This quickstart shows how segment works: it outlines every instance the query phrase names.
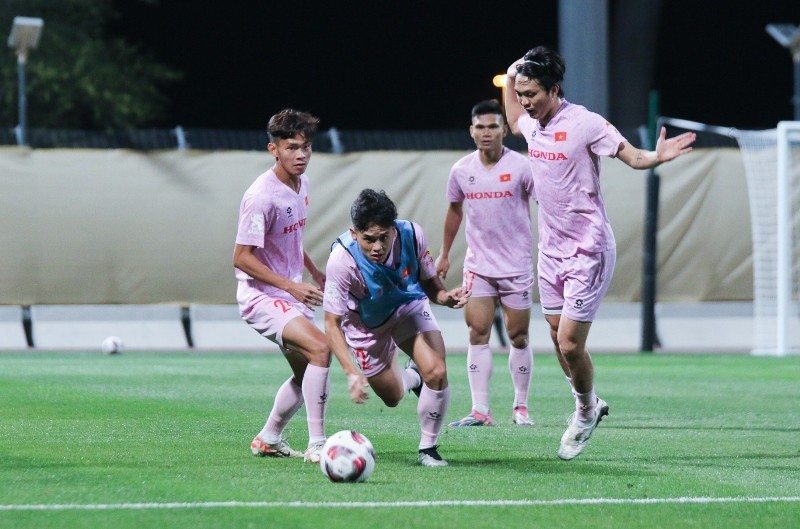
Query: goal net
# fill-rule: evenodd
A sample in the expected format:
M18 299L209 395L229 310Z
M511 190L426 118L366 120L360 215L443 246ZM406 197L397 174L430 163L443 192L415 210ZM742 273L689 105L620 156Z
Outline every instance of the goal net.
M692 130L698 133L698 146L739 146L744 164L749 198L752 240L754 336L752 354L781 356L800 353L800 141L800 122L779 122L777 129L750 131L719 127L672 118L661 118L662 123L677 129Z

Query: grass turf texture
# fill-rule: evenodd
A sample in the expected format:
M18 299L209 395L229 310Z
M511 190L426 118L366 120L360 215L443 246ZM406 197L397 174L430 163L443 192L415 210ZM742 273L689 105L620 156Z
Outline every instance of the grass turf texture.
M492 386L495 428L443 429L440 452L451 462L448 468L430 469L415 465L419 437L415 396L409 395L396 409L385 408L374 394L365 406L350 403L341 370L334 361L327 430L356 429L371 438L378 455L375 473L366 484L332 484L316 467L302 461L253 458L248 442L262 426L276 389L290 373L281 356L261 354L127 353L111 357L96 353L43 353L0 354L0 527L66 528L71 527L228 527L335 528L542 527L645 528L662 527L796 528L800 517L800 359L715 355L595 355L597 389L612 408L583 454L569 463L558 459L555 451L573 405L569 389L552 355L536 355L530 409L537 426L524 429L511 425L512 389L504 354L496 354ZM470 411L464 354L448 357L452 394L448 422ZM292 447L303 450L308 439L303 408L287 429Z

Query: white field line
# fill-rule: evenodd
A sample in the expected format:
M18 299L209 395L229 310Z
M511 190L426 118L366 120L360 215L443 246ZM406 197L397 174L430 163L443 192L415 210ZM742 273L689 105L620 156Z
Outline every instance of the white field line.
M729 503L800 503L800 496L789 497L687 497L665 498L598 498L547 500L459 500L425 501L371 502L242 502L238 501L214 502L113 503L109 504L40 504L0 505L0 511L55 511L78 510L130 510L175 509L242 508L359 508L430 507L498 507L517 506L521 507L538 506L595 505L641 505L664 504L706 504Z

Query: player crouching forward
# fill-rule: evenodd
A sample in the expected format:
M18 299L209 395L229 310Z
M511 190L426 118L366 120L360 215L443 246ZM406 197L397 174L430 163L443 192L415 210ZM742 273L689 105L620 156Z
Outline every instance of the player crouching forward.
M347 375L350 397L356 403L364 403L368 397L366 389L369 385L388 407L395 407L409 390L419 395L417 410L421 428L418 459L421 465L431 467L446 466L447 462L439 455L437 441L443 425L450 397L445 360L445 346L438 324L431 311L429 301L453 308L463 308L470 293L461 287L447 292L437 275L424 232L418 224L407 220L398 220L396 206L384 192L365 188L351 207L352 227L340 236L333 245L326 269L327 280L324 297L325 329L332 349ZM396 363L397 346L412 359L402 371ZM350 354L350 348L355 352L356 367Z

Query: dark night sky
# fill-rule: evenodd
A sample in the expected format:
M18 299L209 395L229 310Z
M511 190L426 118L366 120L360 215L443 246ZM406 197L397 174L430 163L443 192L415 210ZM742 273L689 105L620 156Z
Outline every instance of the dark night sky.
M133 0L116 0L123 17L111 30L149 51L156 59L184 72L185 79L166 89L172 103L168 125L245 129L261 129L270 115L288 105L321 116L322 128L359 129L450 129L468 126L470 108L477 100L501 96L490 80L527 49L539 44L558 47L557 0L516 3L429 1L362 2L286 2L243 0L216 2L181 2L163 0L155 7ZM800 0L664 0L657 48L655 88L659 91L662 115L739 128L773 128L778 120L793 119L793 70L791 55L764 31L768 23L800 24ZM524 5L536 6L539 12L522 11Z

